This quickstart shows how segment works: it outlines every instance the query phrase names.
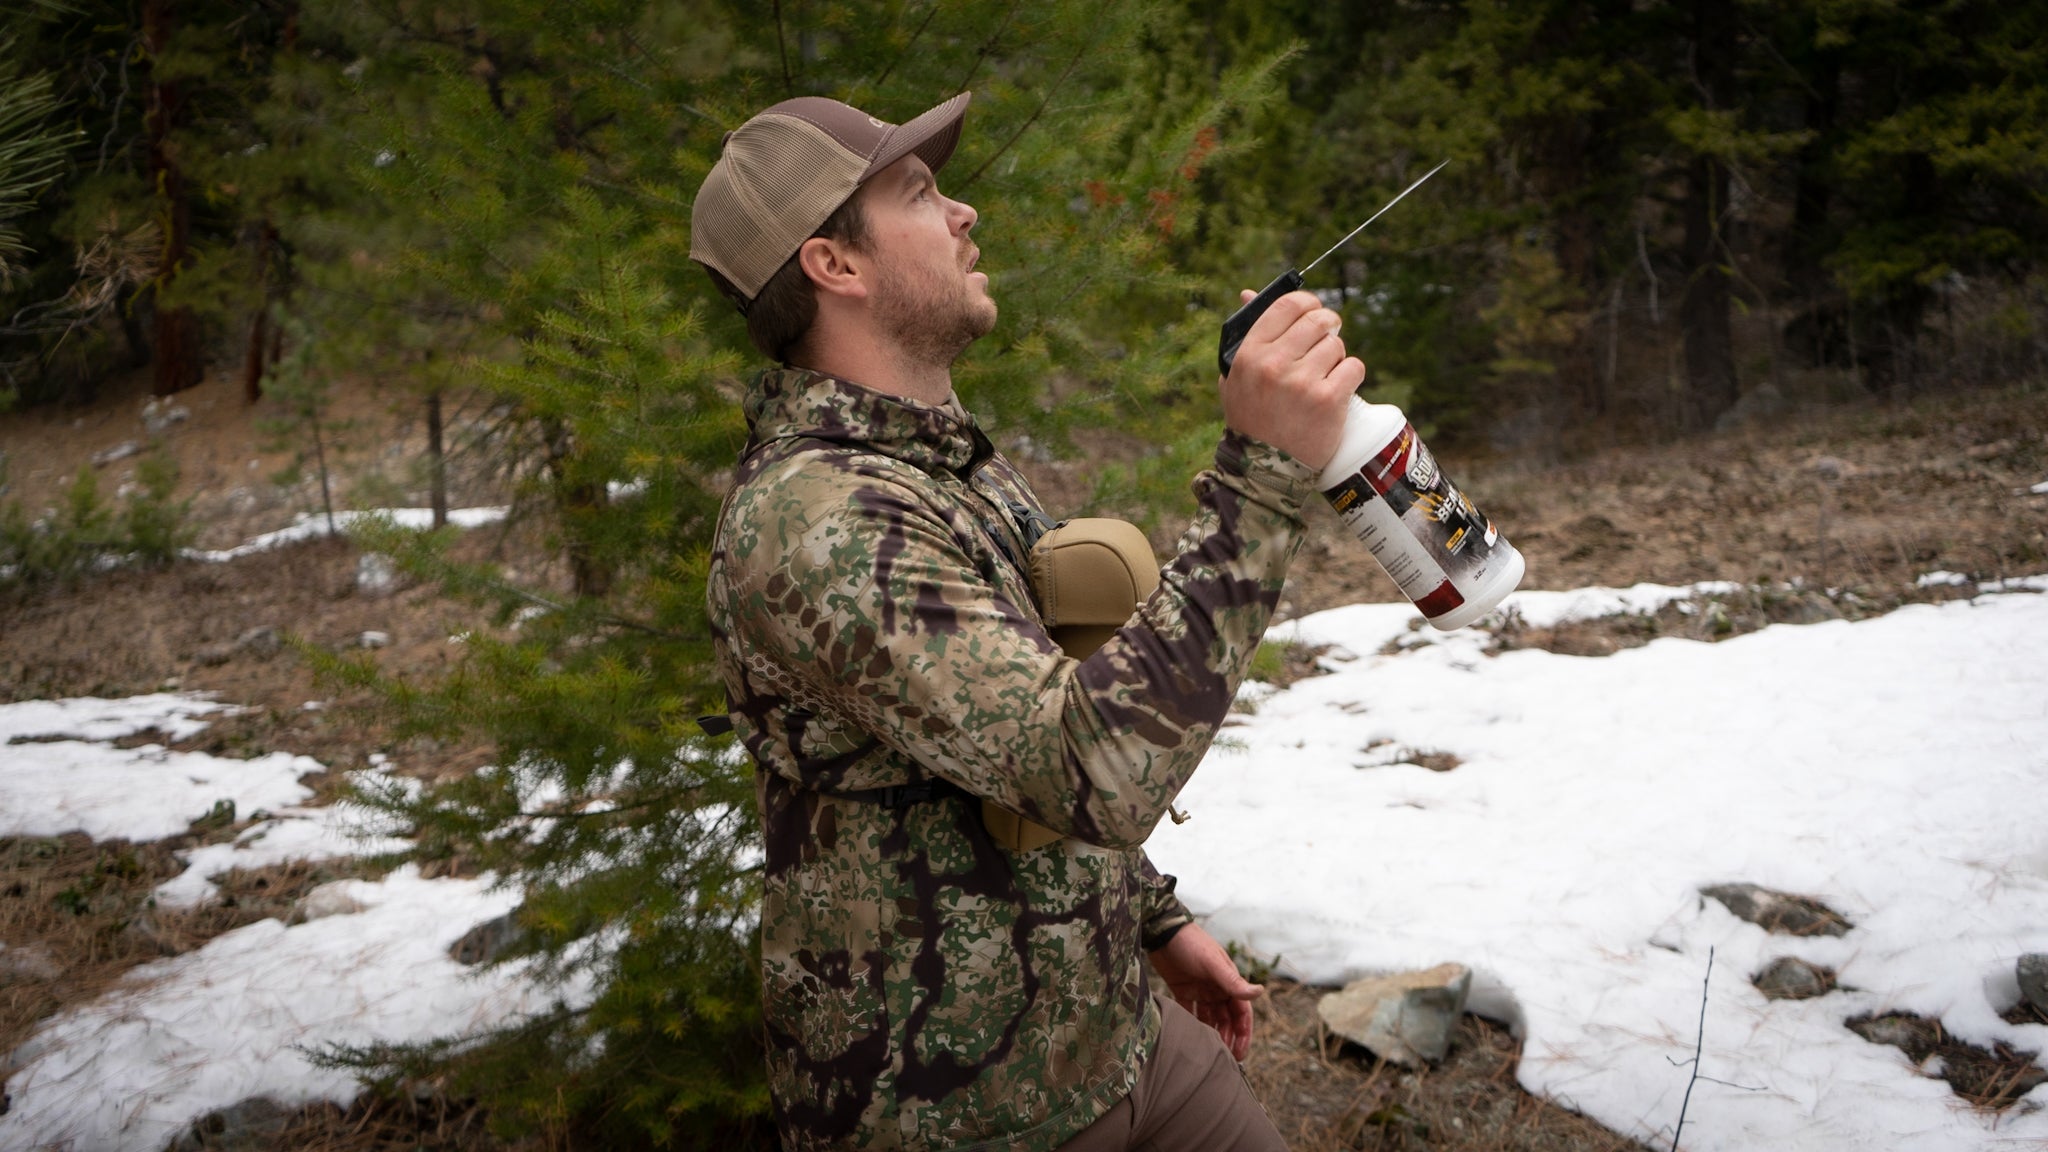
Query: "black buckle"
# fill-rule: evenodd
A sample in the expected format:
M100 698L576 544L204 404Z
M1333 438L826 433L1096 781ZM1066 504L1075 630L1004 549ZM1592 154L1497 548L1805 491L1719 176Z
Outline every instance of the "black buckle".
M879 794L876 802L886 809L894 810L908 807L931 800L937 794L933 784L928 781L914 784L890 786L875 790Z

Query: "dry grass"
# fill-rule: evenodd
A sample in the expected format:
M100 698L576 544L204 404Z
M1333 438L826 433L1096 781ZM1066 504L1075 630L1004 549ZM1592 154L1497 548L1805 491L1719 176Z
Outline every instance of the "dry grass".
M2048 1071L2034 1062L2038 1053L2015 1049L2001 1041L1988 1050L1975 1046L1947 1033L1941 1021L1906 1013L1858 1016L1845 1022L1845 1026L1871 1042L1897 1046L1914 1065L1926 1065L1926 1074L1945 1080L1956 1094L1982 1110L1999 1111L2015 1104L2048 1079Z
M1926 586L1906 584L1888 588L1869 585L1823 590L1782 585L1745 587L1733 592L1671 602L1652 613L1631 613L1565 622L1549 627L1531 627L1510 611L1490 633L1489 654L1528 648L1575 656L1605 656L1667 636L1711 643L1754 632L1774 624L1810 624L1833 620L1859 620L1881 615L1911 603L1937 603L1974 596L1976 587ZM1396 652L1401 646L1398 640L1389 644Z
M268 918L289 919L303 894L332 879L368 874L362 861L291 862L261 869L235 870L218 877L220 900L187 910L155 907L151 890L184 870L176 851L230 838L248 825L220 821L164 841L133 844L123 840L95 841L80 832L54 837L0 838L0 939L7 947L0 955L0 1055L16 1049L45 1017L100 997L134 969L149 962L190 952L227 931Z
M2010 1024L2035 1024L2048 1025L2048 1012L2024 1000L2022 1000L2001 1014L2001 1018Z
M266 1152L288 1148L294 1152L547 1152L572 1146L561 1137L508 1141L490 1132L486 1115L472 1102L450 1100L433 1092L388 1096L366 1093L346 1109L327 1101L290 1109L258 1109L229 1123L220 1113L201 1118L170 1146L170 1152Z
M1325 1035L1314 1006L1326 989L1275 981L1256 1006L1258 1033L1245 1069L1255 1091L1295 1152L1420 1152L1641 1152L1642 1146L1563 1108L1529 1095L1514 1080L1521 1047L1504 1027L1469 1014L1460 1019L1449 1055L1436 1067L1412 1072L1380 1061L1361 1049Z

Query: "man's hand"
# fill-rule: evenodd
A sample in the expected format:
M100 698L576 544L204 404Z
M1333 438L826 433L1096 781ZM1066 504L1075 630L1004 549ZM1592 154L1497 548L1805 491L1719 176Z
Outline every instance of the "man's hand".
M1226 424L1239 433L1278 447L1314 469L1323 469L1336 452L1349 400L1365 378L1365 365L1349 355L1337 334L1342 318L1307 291L1295 291L1276 300L1251 328L1235 355L1230 374L1219 382ZM1247 302L1257 294L1246 289L1241 298Z
M1223 947L1195 923L1179 928L1165 945L1149 954L1153 967L1166 984L1174 999L1204 1023L1216 1029L1235 1059L1242 1062L1248 1054L1253 1028L1252 1002L1264 993L1263 987L1246 982Z

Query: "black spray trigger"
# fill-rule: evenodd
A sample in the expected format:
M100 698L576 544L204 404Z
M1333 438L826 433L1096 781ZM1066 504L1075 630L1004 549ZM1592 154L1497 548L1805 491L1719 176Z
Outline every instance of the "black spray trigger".
M1290 268L1227 318L1222 327L1218 360L1220 372L1225 376L1229 374L1236 352L1252 326L1278 298L1302 287L1304 282L1301 272Z

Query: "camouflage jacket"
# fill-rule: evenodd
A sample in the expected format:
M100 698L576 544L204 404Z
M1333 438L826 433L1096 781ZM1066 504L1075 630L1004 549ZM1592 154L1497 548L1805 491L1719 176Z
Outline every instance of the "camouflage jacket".
M746 401L752 439L721 517L709 571L709 610L736 731L755 760L765 842L762 955L771 1087L787 1148L1055 1148L1126 1096L1159 1031L1142 951L1189 917L1140 847L1211 743L1276 603L1314 473L1278 450L1231 435L1196 484L1201 513L1139 616L1084 662L1063 655L1048 637L1028 587L1017 514L1037 501L957 402L935 408L803 371L767 372ZM990 841L974 797L985 797L1070 837L1038 851L1010 854ZM837 794L936 780L961 787L898 809Z

